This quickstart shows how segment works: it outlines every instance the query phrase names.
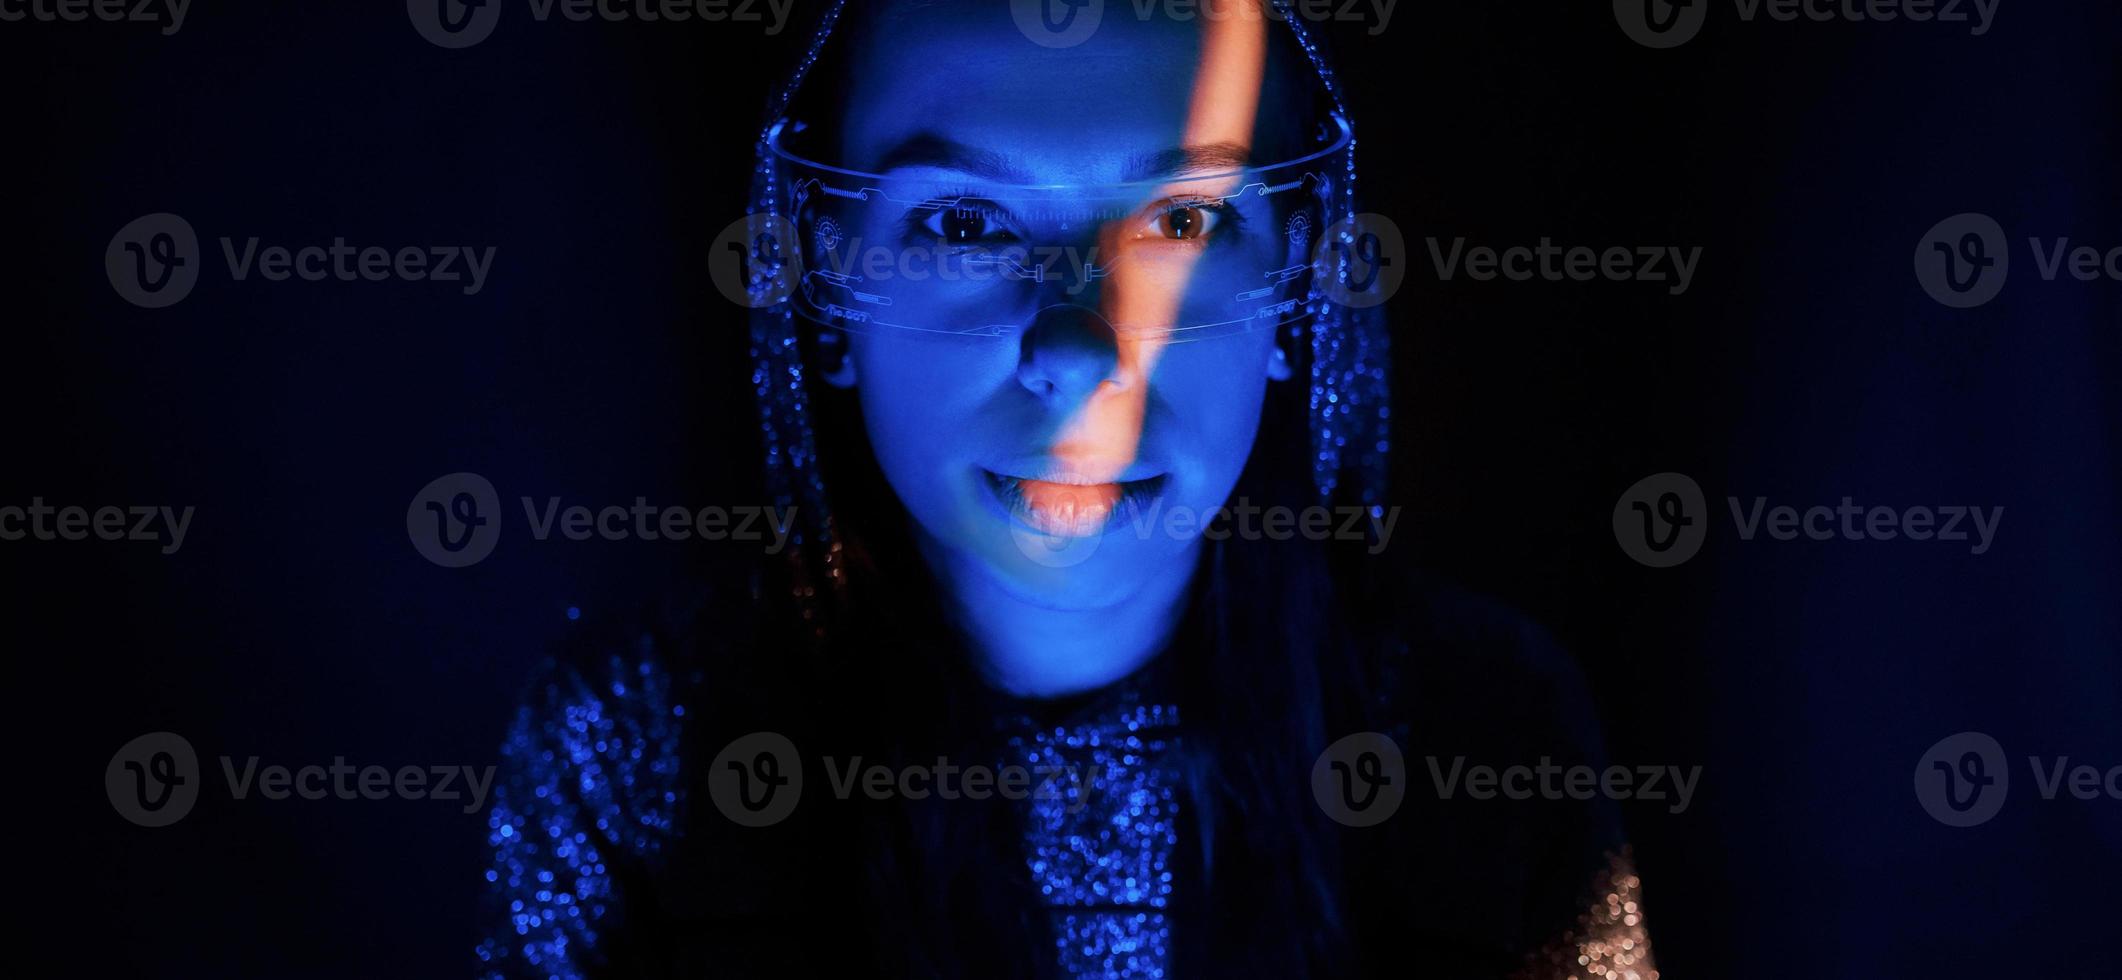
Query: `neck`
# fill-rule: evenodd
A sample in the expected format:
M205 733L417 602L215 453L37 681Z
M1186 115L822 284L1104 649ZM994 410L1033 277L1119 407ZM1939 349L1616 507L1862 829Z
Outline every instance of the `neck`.
M1181 566L1187 574L1155 577L1117 602L1088 608L1061 608L1026 599L999 582L991 572L966 560L940 554L930 543L930 566L937 569L959 628L966 634L981 672L990 685L1020 697L1057 698L1094 690L1122 679L1150 662L1169 645L1185 613L1195 563L1191 556Z

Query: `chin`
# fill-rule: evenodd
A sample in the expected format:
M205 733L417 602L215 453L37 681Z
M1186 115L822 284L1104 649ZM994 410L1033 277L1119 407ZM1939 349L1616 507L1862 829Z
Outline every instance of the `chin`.
M1191 567L1192 542L1139 537L1130 525L1120 522L1104 534L1078 537L1047 537L1014 525L999 535L1002 540L985 542L976 559L985 574L1002 590L1022 602L1050 609L1080 611L1114 607L1140 594L1152 583L1170 575L1184 575Z

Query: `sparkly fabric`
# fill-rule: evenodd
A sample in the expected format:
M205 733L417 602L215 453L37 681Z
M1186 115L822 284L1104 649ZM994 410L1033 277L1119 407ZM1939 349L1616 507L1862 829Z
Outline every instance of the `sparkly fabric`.
M536 679L507 737L486 831L491 934L476 949L482 978L570 978L654 975L788 975L741 945L748 913L793 902L803 886L771 898L756 889L786 873L775 854L703 844L727 827L712 806L690 813L680 755L682 729L698 722L709 689L698 663L645 636L602 646L580 644ZM1657 980L1638 878L1607 806L1419 806L1412 800L1387 826L1345 836L1354 866L1372 872L1353 894L1362 909L1386 913L1387 930L1359 940L1367 962L1400 969L1424 943L1427 972L1456 977L1520 976L1537 980ZM1198 803L1187 795L1180 710L1161 698L1170 685L1154 670L1074 705L1023 705L996 718L1000 759L1032 770L1031 798L1020 803L1020 854L1055 943L1045 960L1065 976L1172 977L1182 939L1175 925L1197 879L1185 872ZM1421 659L1395 643L1380 662L1379 684L1408 696L1380 702L1367 724L1415 746L1487 746L1507 758L1567 757L1596 743L1571 720L1588 714L1581 692L1509 619L1486 619L1460 601L1425 601L1416 594L1403 603L1405 636L1426 638ZM669 914L703 897L740 917L730 931L708 939L710 918ZM728 858L705 865L681 860L704 853ZM712 643L685 628L655 632ZM695 628L726 631L725 616ZM1581 904L1570 898L1589 880L1593 886ZM837 950L841 967L863 953Z
M1383 307L1356 309L1333 303L1315 281L1306 307L1311 315L1310 407L1314 482L1322 500L1331 499L1352 478L1355 485L1346 495L1376 511L1383 503L1390 443L1389 341ZM1302 17L1290 12L1291 0L1273 0L1313 68L1334 109L1352 124L1337 74ZM1344 173L1330 219L1337 225L1357 215L1356 139L1352 135L1341 161ZM1345 284L1349 279L1351 250L1343 249L1332 274Z
M685 707L672 701L671 677L646 658L630 665L613 656L608 679L596 684L574 671L556 670L523 706L503 746L504 768L488 818L491 863L484 876L498 903L507 909L510 933L484 940L476 949L486 978L533 976L572 980L583 976L582 964L593 961L602 925L619 902L606 858L622 852L639 859L660 852L676 833L675 814L679 802L678 737Z
M1036 789L1028 803L1025 841L1026 861L1051 919L1058 961L1064 975L1091 978L1160 978L1169 976L1171 932L1167 911L1173 891L1172 852L1178 840L1181 777L1172 761L1179 713L1174 705L1145 705L1131 692L1080 722L1036 729L1009 737L1010 762L1030 769ZM1032 726L1030 718L1020 718L1020 729Z
M1635 872L1629 851L1625 846L1618 855L1609 855L1609 866L1597 874L1588 892L1589 898L1574 927L1531 956L1525 969L1513 980L1658 980L1660 974L1655 965L1641 902L1641 879Z
M754 364L752 378L764 456L765 488L777 507L793 507L797 514L785 552L793 579L791 585L821 637L826 606L833 605L846 581L840 543L833 531L810 415L805 367L792 304L785 299L767 305L765 295L776 270L753 268L750 286L754 303L749 324L749 352ZM780 216L781 177L767 139L773 122L783 116L827 41L844 7L844 0L835 0L826 12L791 79L769 99L768 122L756 141L752 199L746 213Z

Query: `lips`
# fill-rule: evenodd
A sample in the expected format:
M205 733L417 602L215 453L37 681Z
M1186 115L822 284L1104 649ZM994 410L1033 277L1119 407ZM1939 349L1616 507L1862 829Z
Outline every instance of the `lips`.
M1134 480L1107 482L1078 482L1064 475L1050 480L1010 476L982 470L990 487L1015 518L1038 533L1059 537L1087 537L1103 532L1123 507L1136 507L1152 499L1160 492L1166 479L1163 474Z

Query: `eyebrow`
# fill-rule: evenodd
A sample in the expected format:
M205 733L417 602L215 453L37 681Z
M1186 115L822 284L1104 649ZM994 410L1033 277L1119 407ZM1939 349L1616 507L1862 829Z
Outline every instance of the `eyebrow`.
M1129 181L1179 175L1210 175L1245 169L1251 162L1251 149L1245 145L1227 141L1173 148L1153 154L1131 158L1128 169Z
M980 149L927 132L920 132L902 141L885 154L877 166L879 172L888 173L898 168L929 167L959 171L1000 183L1025 184L1033 183L1032 178L999 153Z
M1001 153L972 146L925 131L912 135L885 152L876 169L885 173L901 168L924 167L953 170L998 183L1031 184L1039 182ZM1130 181L1148 180L1171 176L1216 174L1242 169L1250 164L1250 147L1228 141L1179 147L1129 157L1123 180Z

